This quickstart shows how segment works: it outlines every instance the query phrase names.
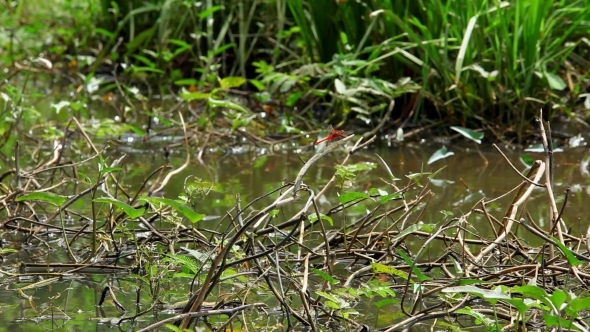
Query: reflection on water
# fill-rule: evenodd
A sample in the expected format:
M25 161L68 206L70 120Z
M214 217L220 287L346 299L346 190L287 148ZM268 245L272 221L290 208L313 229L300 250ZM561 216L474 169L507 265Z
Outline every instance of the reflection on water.
M377 163L377 169L359 173L355 181L335 185L320 201L320 206L325 210L338 205L337 194L346 191L367 191L373 187L393 193L394 189L388 184L389 176L376 154L382 157L399 180L394 183L400 188L410 183L407 175L422 172L433 172L443 168L428 187L434 194L419 219L408 222L442 223L444 216L440 211L450 211L455 217L468 212L483 198L487 200L503 195L522 181L496 151L491 149L481 150L489 162L485 163L477 152L460 147L450 147L456 155L427 166L426 161L438 147L409 144L405 147L381 148L360 151L352 156L349 163ZM193 161L189 167L171 180L164 193L167 198L176 198L182 192L184 184L199 178L219 185L196 208L198 213L221 216L235 204L235 194L240 192L242 204L264 195L287 182L293 181L304 160L309 159L309 154L299 154L291 151L274 153L247 152L242 154L209 155L204 166ZM79 279L59 282L28 292L35 297L33 302L18 297L15 292L3 290L0 294L1 324L15 331L30 331L35 328L56 329L65 322L63 314L71 319L63 330L73 331L106 330L109 321L99 317L116 317L121 314L112 306L105 306L106 313L100 313L96 307L105 284L118 285L126 276L87 275ZM590 190L590 174L582 162L588 155L587 149L575 149L555 154L554 190L559 208L563 202L565 189L570 187L571 193L563 217L573 234L585 234L588 223L585 217L590 211L590 205L586 204ZM147 152L133 153L123 166L125 182L137 188L153 170L167 162L160 149L155 148ZM334 167L345 158L344 152L335 152L311 168L303 181L317 193L334 173ZM39 258L37 248L26 248L9 258L10 263L37 261L66 262L68 258L64 251L54 252L45 250ZM547 227L547 198L542 190L534 192L526 207L540 227ZM478 215L470 216L471 230L480 236L491 238L493 234L487 222ZM513 193L487 206L489 212L501 220L510 203ZM134 308L135 291L129 282L115 292L128 295L119 300L128 308ZM171 152L169 161L175 168L186 160L181 149ZM332 217L337 224L357 214L363 214L365 209L361 208ZM526 169L519 160L520 153L504 151L519 171ZM392 322L379 319L379 312L372 312L365 317L383 327ZM220 223L215 220L204 220L198 225L204 228L220 229ZM260 200L252 209L259 209L274 200L275 196ZM532 245L538 245L523 229L516 233ZM26 285L15 278L9 288L13 289ZM409 191L407 195L415 195L422 189L417 187ZM529 153L532 158L541 158L543 154ZM31 317L44 317L32 322Z
M377 164L377 169L360 173L356 180L342 188L337 185L332 188L320 202L327 205L338 204L337 194L343 191L366 191L371 188L385 189L390 193L394 191L387 183L389 176L376 154L382 157L399 180L394 183L400 188L410 183L407 175L423 172L435 172L442 168L428 187L435 194L423 216L424 222L436 222L442 216L439 211L450 211L456 216L469 211L482 198L488 200L501 196L520 184L521 179L499 154L491 148L481 151L489 163L485 163L475 149L470 151L459 147L452 148L457 154L446 159L438 161L431 165L426 165L427 160L437 147L415 145L395 148L382 148L360 151L351 157L349 163L359 163L368 162ZM206 167L195 164L176 178L166 189L166 196L173 197L182 191L185 176L195 176L223 184L227 193L212 193L202 205L202 213L223 215L228 207L235 204L234 193L240 192L243 203L258 197L280 186L283 181L293 181L302 164L302 159L308 159L309 155L285 152L274 154L257 155L253 153L230 155L217 159ZM590 193L590 174L584 166L583 159L589 155L586 149L582 148L554 154L554 191L558 205L563 202L566 189L570 187L571 193L563 217L568 225L584 233L586 225L584 216L588 214L590 206L583 204ZM318 192L334 173L334 167L344 159L344 152L335 152L311 168L303 182ZM527 206L532 215L542 227L547 222L546 195L540 190L531 197ZM487 208L501 216L507 209L514 195L510 195L491 204ZM526 173L526 169L519 159L522 153L505 150L505 154L519 171ZM539 153L527 153L532 159L544 159L544 155ZM185 161L180 156L173 162L178 165ZM270 198L259 205L270 202L274 198Z

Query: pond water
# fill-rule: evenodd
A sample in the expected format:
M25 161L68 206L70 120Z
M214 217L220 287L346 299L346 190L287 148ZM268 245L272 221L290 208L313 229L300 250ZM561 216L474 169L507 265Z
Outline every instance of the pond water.
M126 317L150 308L147 302L136 308L137 290L137 279L123 273L109 274L91 273L75 274L53 280L51 276L24 278L12 275L8 270L21 263L72 263L60 234L39 235L43 243L36 246L24 244L24 240L36 235L15 233L5 229L2 234L3 248L13 248L19 251L3 256L0 297L0 326L9 331L111 331L122 314L109 299L103 307L98 307L105 286L111 286L121 305L127 309ZM480 148L488 164L471 144L448 147L456 154L427 166L426 161L441 145L408 143L398 146L374 145L353 155L347 164L372 163L378 165L373 170L360 172L355 180L332 187L319 202L320 208L326 211L338 205L338 193L350 191L365 192L372 188L393 191L387 183L389 176L376 155L383 159L397 178L396 185L402 187L410 182L407 175L422 172L433 172L442 168L428 188L434 194L417 219L408 223L422 222L440 225L445 218L441 211L447 211L457 216L470 211L481 198L488 200L505 194L520 183L521 179L499 154L489 146ZM223 232L225 226L213 216L224 216L236 203L235 193L240 193L242 204L263 196L287 182L293 181L303 162L311 157L311 152L285 151L274 153L265 150L231 154L212 153L205 156L205 164L200 164L193 160L189 167L174 177L165 188L163 195L168 198L177 198L185 184L198 178L220 185L196 206L196 211L211 217L199 222L198 227ZM571 191L563 217L573 234L585 234L589 224L586 217L590 212L590 175L583 161L590 156L587 147L555 153L554 188L558 206L564 203L564 191L569 187ZM129 152L129 157L122 166L125 182L129 190L137 189L149 173L168 162L176 169L185 161L183 149L172 150L168 160L160 147L123 146L113 152L114 157ZM346 157L344 152L336 150L310 169L303 181L317 193L334 173L336 165ZM403 316L392 305L377 309L369 304L363 304L358 307L363 316L360 320L373 327L384 328ZM540 227L547 227L548 214L546 194L535 190L526 207ZM124 322L119 328L123 330L134 330L170 316L163 308L157 308L153 313L140 317L136 323ZM172 302L186 299L191 280L185 277L186 284L160 284L166 293L165 297ZM472 231L483 237L492 238L493 234L487 222L482 218L472 218ZM366 212L365 207L332 216L335 228ZM500 219L512 201L512 194L488 206L490 212ZM260 315L251 317L279 329L282 317L278 314ZM525 168L519 159L523 152L503 148L504 152L515 166L522 172ZM271 312L280 307L274 298L261 293L260 301L267 303ZM524 229L516 233L531 245L540 245L536 238L528 236ZM261 198L252 209L259 209L271 203L277 196ZM45 279L48 283L22 291L24 295L15 290ZM408 238L409 246L421 247L423 239ZM527 153L534 159L543 158L543 153ZM433 245L427 255L444 249ZM286 215L298 208L286 206ZM77 207L88 212L88 205L81 204ZM415 195L421 188L415 188L407 195ZM3 172L13 165L0 165ZM144 286L143 292L157 291ZM93 177L92 171L88 170L86 176ZM77 224L72 220L68 227ZM76 246L73 251L84 249Z

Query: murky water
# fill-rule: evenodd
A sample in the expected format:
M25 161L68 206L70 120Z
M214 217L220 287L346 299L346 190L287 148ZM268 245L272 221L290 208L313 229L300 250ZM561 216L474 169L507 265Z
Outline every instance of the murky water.
M341 187L335 186L320 200L320 206L325 210L338 205L338 193L349 191L365 191L373 188L394 191L385 181L389 181L389 176L376 154L382 157L399 180L395 185L402 187L410 182L407 175L422 172L432 172L444 167L428 187L435 194L419 219L410 221L440 224L444 216L440 211L450 211L455 217L467 212L482 198L491 199L502 195L517 186L521 180L496 151L485 147L482 152L488 163L470 145L449 147L456 155L427 166L426 161L439 146L409 143L399 147L374 147L354 154L349 163L375 163L377 168L359 174L357 179ZM0 324L13 331L57 330L72 331L101 331L112 330L110 325L121 313L109 302L101 308L96 306L106 285L111 285L123 306L134 313L148 308L135 308L137 281L127 275L106 275L94 274L58 280L45 286L25 291L33 299L27 299L14 290L30 284L30 280L22 280L3 273L2 278L9 281L0 293ZM212 191L197 207L197 212L213 216L223 216L235 203L235 193L240 193L242 204L264 195L285 182L293 181L304 160L310 157L309 153L298 154L292 151L272 153L266 151L223 155L213 154L207 156L204 166L193 160L190 167L172 179L165 190L164 197L175 198L182 192L187 177L189 182L197 178L221 185L218 192ZM588 201L590 193L590 174L580 163L590 155L586 147L555 154L554 189L559 207L563 203L565 189L570 187L571 193L563 217L573 234L585 234L589 223L586 217L590 212ZM60 235L43 238L47 246L31 247L16 247L20 252L6 255L3 266L25 262L71 262L61 244L56 251L52 245L60 240ZM148 173L167 162L160 148L154 148L140 153L132 153L123 166L123 175L126 183L138 187ZM312 168L303 180L317 193L334 173L334 168L346 155L342 152L334 152ZM540 227L547 227L548 214L546 194L536 190L529 201L527 208ZM370 325L382 327L392 324L391 307L379 310L373 309L363 312L365 321ZM512 194L489 205L489 212L501 219L509 205ZM491 238L492 232L484 218L475 217L471 220L474 233ZM337 226L365 212L361 207L333 217ZM176 168L186 160L182 150L172 151L170 162ZM519 160L521 152L503 150L520 171L526 169ZM199 227L222 230L217 219L199 222ZM139 325L144 326L169 315L154 316L141 316ZM4 247L14 245L20 236L6 232L2 236L6 241ZM522 229L517 234L534 246L539 244ZM260 200L254 208L264 207L274 199L270 197ZM179 287L187 293L191 279L186 279L186 287ZM118 153L130 152L128 147L120 147ZM177 284L164 286L179 292ZM528 153L533 158L543 158L542 154ZM296 207L286 207L287 214ZM123 329L129 328L129 323L123 323ZM170 299L183 297L170 294ZM409 193L416 194L419 187ZM269 303L273 308L277 303Z

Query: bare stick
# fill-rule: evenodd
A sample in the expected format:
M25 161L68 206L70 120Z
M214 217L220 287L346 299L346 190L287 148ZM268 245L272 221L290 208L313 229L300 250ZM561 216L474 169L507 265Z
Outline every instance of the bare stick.
M514 199L505 216L505 226L503 231L492 243L482 250L471 265L465 271L467 275L475 268L476 264L479 264L485 256L498 246L506 237L510 232L519 206L523 204L528 198L534 189L534 185L523 181ZM536 161L529 171L527 176L532 183L537 183L545 172L545 163L541 161Z
M294 197L297 197L298 191L300 190L303 178L303 177L312 165L318 161L321 158L330 152L334 150L339 146L352 139L355 135L349 135L341 140L337 141L330 145L325 148L308 160L306 164L302 167L295 180L293 194Z

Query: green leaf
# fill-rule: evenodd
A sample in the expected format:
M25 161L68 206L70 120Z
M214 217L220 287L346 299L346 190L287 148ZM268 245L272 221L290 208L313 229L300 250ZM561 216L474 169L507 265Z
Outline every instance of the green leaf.
M408 265L413 266L412 270L416 276L417 276L420 281L427 281L432 280L431 278L425 275L421 272L419 268L414 265L413 259L408 256L403 250L399 249L395 252L397 252L397 254L401 256Z
M188 219L191 223L195 223L199 221L205 217L205 214L198 214L185 204L179 201L174 200L165 198L148 197L150 198L145 197L144 199L153 202L157 202L165 205L170 207L178 212Z
M419 222L419 223L412 225L409 226L401 232L396 236L390 240L390 242L394 242L408 235L418 231L422 229L423 227L428 226L428 227L433 228L434 224L426 225L422 222Z
M590 310L590 297L580 297L570 301L567 306L566 309L572 313L572 315L576 314L582 311Z
M144 208L136 209L131 206L130 205L118 200L108 197L101 197L93 200L94 202L99 203L106 203L111 204L124 211L124 213L128 215L130 218L135 219L141 216L145 213L145 209Z
M312 268L312 269L314 272L315 273L323 279L333 285L334 284L338 284L339 282L340 281L325 272L318 269Z
M564 291L560 289L555 289L554 291L549 298L554 306L559 310L566 301L568 298L568 294Z
M208 99L210 96L210 94L208 93L196 92L191 92L189 93L184 93L183 92L182 97L185 101L200 100Z
M566 88L566 84L565 83L561 77L555 74L547 72L544 72L545 77L551 89L560 91L565 89Z
M505 301L515 307L516 307L519 312L519 313L524 314L529 308L529 307L524 301L522 298L513 298L509 299L506 299Z
M397 200L402 198L402 194L400 193L395 193L391 194L381 197L379 202L381 203L379 204L384 204L392 200Z
M375 306L378 308L380 308L387 305L392 305L399 304L400 302L399 300L395 299L386 299L382 300L375 302Z
M374 273L383 273L399 277L405 280L409 279L408 278L408 274L406 272L399 270L387 265L379 263L371 263L372 268Z
M179 86L188 85L197 85L198 83L198 81L197 80L193 78L188 78L190 79L183 79L177 80L173 83L176 85L181 85Z
M334 309L341 309L340 305L336 302L328 300L323 303L328 307Z
M42 201L51 203L60 206L68 200L68 197L49 192L34 192L32 193L26 194L16 198L16 202L27 201Z
M553 237L551 237L556 243L562 252L563 252L571 266L577 266L583 263L580 260L576 258L572 251L564 245L557 239Z
M479 144L481 144L481 140L484 136L484 132L477 132L467 128L456 126L451 126L450 129L451 129L458 132L465 137Z
M94 32L98 34L101 34L112 40L115 36L113 33L107 30L100 28L94 28L93 31Z
M538 286L528 285L525 285L521 286L516 286L512 288L512 293L522 294L524 297L528 297L539 300L545 300L550 297L549 296L546 291L542 288Z
M250 83L255 86L258 90L259 91L263 91L265 89L265 85L261 82L259 80L253 79L249 79Z
M528 168L531 168L533 165L535 161L527 155L526 154L522 154L520 157L520 160L523 165Z
M295 105L303 95L303 92L299 91L298 92L294 92L289 94L285 103L286 106L291 107L295 106Z
M342 302L342 300L332 294L320 291L316 291L317 294L337 304L338 303ZM342 307L338 305L335 308L337 309Z
M559 327L559 331L569 331L573 330L584 331L588 331L578 324L569 320L559 316L555 316L545 312L544 311L543 316L544 320L547 327Z
M442 146L439 150L435 151L435 152L429 159L427 163L427 164L431 164L439 160L444 159L450 156L454 155L454 152L448 151L446 147L447 146Z
M392 181L396 181L401 179L395 177L389 166L380 155L376 154L380 161L383 166L384 166L390 177L391 182Z
M333 219L330 217L324 214L320 214L320 217L322 220L326 220L332 227L334 224ZM317 214L315 213L312 214L308 216L310 217L308 217L311 223L315 223L318 219Z
M341 195L339 196L339 200L341 204L345 204L349 202L361 199L366 199L371 197L368 194L359 192L348 192Z
M213 6L205 10L201 11L198 13L198 17L201 19L203 19L207 18L211 16L217 11L222 10L224 7L220 5L216 5L218 6Z
M131 70L135 73L150 72L159 74L163 74L165 73L163 70L155 68L147 67L139 67L133 66Z
M247 80L243 77L226 77L220 80L220 87L223 89L227 89L236 88L242 86L246 81Z
M471 307L467 306L465 308L457 310L456 312L459 313L465 314L475 318L475 325L479 325L483 324L486 328L487 331L494 332L498 332L501 330L500 329L494 321L483 314L479 312L474 310Z
M14 253L19 252L15 249L9 248L0 248L0 255L5 255L9 253Z
M388 195L388 192L384 190L376 188L370 188L369 191L369 195L373 195L384 196Z

